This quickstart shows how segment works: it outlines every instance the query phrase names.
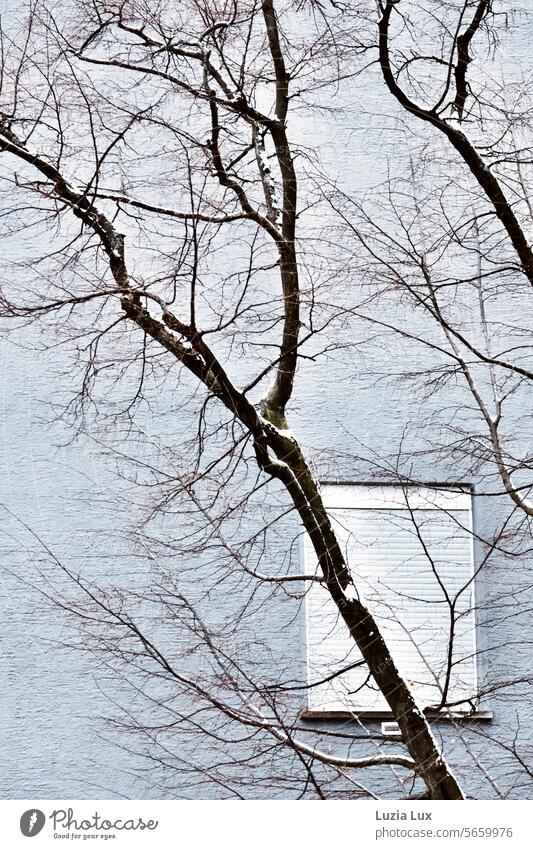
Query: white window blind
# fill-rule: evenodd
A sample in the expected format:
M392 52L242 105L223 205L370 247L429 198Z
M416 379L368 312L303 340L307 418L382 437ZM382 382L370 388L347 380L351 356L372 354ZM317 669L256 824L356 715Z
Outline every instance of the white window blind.
M451 620L449 600L456 599L452 657L453 666L447 700L451 703L474 696L476 690L475 627L470 493L458 490L446 489L329 484L322 487L322 494L361 598L376 620L398 668L411 687L420 707L438 705L447 670ZM326 589L312 582L306 598L308 681L308 708L314 711L383 711L389 709L364 664L322 683L316 684L362 658ZM317 561L308 537L304 545L305 570L309 574L317 574ZM464 703L453 710L471 710Z

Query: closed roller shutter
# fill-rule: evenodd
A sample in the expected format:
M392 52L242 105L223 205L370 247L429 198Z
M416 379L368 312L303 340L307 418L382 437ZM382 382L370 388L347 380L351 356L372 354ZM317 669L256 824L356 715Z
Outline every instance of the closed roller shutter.
M322 487L323 496L361 598L375 618L397 666L422 707L439 704L446 676L450 641L453 627L452 670L447 701L451 703L473 697L476 687L474 612L472 572L471 495L460 491L423 488L371 487L332 484ZM306 602L308 669L308 682L313 685L349 665L359 663L361 657L326 590L314 582L308 591ZM389 708L363 664L327 682L309 688L308 709L325 711L358 710L382 711ZM317 562L310 543L307 539L304 548L305 570L316 574ZM450 603L453 599L456 603L452 627ZM462 704L453 710L471 710L470 705Z

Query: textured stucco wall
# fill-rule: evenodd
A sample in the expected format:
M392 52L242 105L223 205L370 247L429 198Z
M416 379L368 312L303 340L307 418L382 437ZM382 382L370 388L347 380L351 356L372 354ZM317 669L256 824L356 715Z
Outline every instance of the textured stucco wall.
M95 683L99 676L89 660L60 645L70 639L59 613L31 585L38 582L28 560L38 561L39 544L26 535L14 518L4 515L2 549L1 615L0 624L3 652L0 732L2 757L1 785L3 797L140 797L157 795L149 781L134 777L131 770L141 763L107 741L100 717L113 711ZM64 552L72 566L81 547L86 560L87 551L111 524L108 512L95 512L94 494L113 478L89 444L61 445L66 436L59 425L46 425L41 401L52 394L57 376L43 357L2 344L2 469L0 502L37 532L60 555ZM344 379L346 365L332 361L302 367L293 426L325 478L359 481L373 480L377 470L360 456L393 456L406 429L416 428L412 438L416 447L418 408L411 393L393 380L375 385L364 376ZM523 632L524 620L509 617L496 628L479 627L480 646L500 646L489 654L492 668L499 666L508 678L512 669L523 675L531 661ZM519 697L490 699L485 706L494 711L494 720L484 731L506 740L509 728L521 727L521 736L527 738L530 700L521 689ZM289 645L304 674L305 652L303 615L287 627L285 611L270 608L268 629L273 657L285 655ZM460 743L453 744L457 732L440 723L435 732L443 735L446 752L462 776L466 775L469 793L483 798L494 793ZM507 503L477 496L474 503L476 531L488 536L510 509ZM511 763L502 751L474 738L470 742L488 770L507 789ZM456 467L421 457L416 463L416 476L426 481L465 480L480 484ZM524 575L512 577L509 565L496 563L477 584L478 602L502 580L521 584ZM106 558L96 555L95 573L106 574ZM518 785L511 796L528 796L530 788ZM287 540L293 540L299 530L296 523L287 529ZM431 441L431 428L424 427L424 438ZM386 774L382 785L390 789L390 778ZM31 553L20 551L20 539ZM90 492L91 510L84 509Z
M95 684L99 674L89 660L68 648L69 633L62 618L42 594L33 567L26 570L25 559L38 561L39 541L24 532L20 519L73 565L80 547L94 550L94 575L106 574L105 547L101 539L112 532L113 517L105 505L104 495L113 483L113 473L89 439L70 444L68 433L45 404L54 399L65 369L61 349L40 354L34 350L36 339L31 328L18 340L0 341L0 364L3 449L0 470L0 504L9 510L2 519L5 532L1 540L0 633L3 660L0 672L0 793L4 798L115 797L139 798L157 795L148 778L134 775L139 760L107 741L100 717L111 709L106 697ZM374 456L394 458L401 443L407 453L430 446L440 437L438 409L420 419L420 402L415 393L397 378L397 361L405 362L405 348L390 339L386 358L378 344L301 365L290 423L324 478L363 481L375 479ZM322 150L324 165L348 193L378 183L385 172L386 160L377 155L388 147L382 136L373 140L373 128L384 121L381 90L355 85L343 100L357 99L357 109L312 127L313 144ZM484 482L456 464L429 454L417 456L414 476L427 481L468 481L476 487L475 529L488 538L510 509L506 500L482 498ZM531 661L523 637L524 622L509 616L495 630L480 623L480 646L500 646L490 654L491 669L522 672ZM482 797L495 795L493 789L457 738L458 731L441 724L434 730L442 737L447 755L465 779L469 793ZM484 732L506 739L507 729L520 727L525 736L530 722L530 699L521 692L516 698L488 699L495 716ZM285 609L270 612L269 626L272 654L282 654L289 645L303 673L305 658L303 616L287 626ZM532 789L520 784L512 788L511 763L504 751L472 737L469 745L498 782L515 797L529 796ZM512 582L508 564L496 562L476 586L480 602L501 581ZM515 413L523 445L533 436L532 422L525 419L523 396ZM433 402L443 410L461 401L452 385ZM407 366L411 372L428 364L420 350L412 349ZM512 322L516 305L510 305L508 314L499 316ZM286 534L291 541L298 532L296 524ZM396 155L392 141L387 150L393 163ZM295 128L309 139L308 125ZM390 375L376 383L376 370ZM390 775L383 775L383 788L389 788ZM364 132L356 122L365 115ZM22 538L29 549L20 550Z

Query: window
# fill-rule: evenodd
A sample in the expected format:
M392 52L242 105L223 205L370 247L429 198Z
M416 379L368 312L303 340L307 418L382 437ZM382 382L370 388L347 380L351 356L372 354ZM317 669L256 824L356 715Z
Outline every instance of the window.
M474 697L476 689L475 626L470 492L460 488L399 487L329 484L322 487L322 494L361 598L373 614L398 668L411 687L420 707L438 706L447 674L450 643L452 664L447 702L451 704ZM389 711L388 706L363 664L335 676L338 671L357 662L361 657L326 589L317 583L312 583L306 598L308 681L308 706L310 711ZM310 541L306 539L304 546L305 571L315 575L318 566ZM464 703L453 708L458 711L472 710L470 705ZM452 617L450 603L454 599L455 607ZM316 684L333 675L332 680Z

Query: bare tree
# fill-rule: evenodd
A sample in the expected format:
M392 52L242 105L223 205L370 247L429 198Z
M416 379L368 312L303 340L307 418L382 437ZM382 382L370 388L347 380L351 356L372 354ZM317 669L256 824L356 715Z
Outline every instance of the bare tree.
M404 795L420 780L431 799L463 799L463 790L397 664L346 554L345 540L324 503L319 474L288 423L299 366L344 349L355 372L361 346L391 338L429 353L427 369L411 369L425 386L428 416L441 389L457 381L460 411L473 403L476 413L443 426L442 443L430 451L461 458L462 467L497 481L493 495L511 498L511 515L484 545L478 574L496 551L514 560L527 555L526 533L531 512L527 459L504 432L507 406L517 405L530 377L524 328L501 328L497 303L533 281L532 251L527 240L527 110L504 85L489 93L473 58L477 43L494 47L500 21L491 1L420 4L396 0L344 9L334 4L193 1L176 4L93 2L52 7L32 3L22 27L4 29L0 141L8 195L3 227L47 233L49 246L2 286L1 310L15 334L34 322L66 337L80 355L82 388L66 409L79 432L92 426L92 417L122 438L124 421L133 449L122 449L123 476L157 495L136 530L135 545L152 569L146 584L97 586L48 553L77 591L71 598L62 583L49 594L75 614L85 642L113 669L123 667L134 693L125 724L156 747L152 759L165 771L245 796L249 781L278 782L279 792L330 796L341 784L357 795L374 795L357 777L364 767L388 767ZM359 654L330 673L334 680L355 663L382 694L401 731L401 747L365 729L328 732L341 753L317 742L316 731L299 720L301 697L321 681L301 682L288 648L277 680L266 660L270 647L269 609L280 609L287 623L317 586L335 607ZM378 71L416 139L403 166L369 199L344 192L330 179L309 136L309 127L336 107L331 92L355 75ZM412 525L449 610L449 645L434 713L450 716L457 706L450 691L456 634L469 609L472 578L449 594L409 499L409 485L421 483L412 467L413 454L399 446L396 459L375 458L376 478L400 482ZM304 528L318 565L312 574L295 565L293 516ZM145 422L162 389L170 400L171 420ZM394 323L399 312L416 315L412 324ZM465 305L478 309L476 322L464 320ZM200 753L184 759L188 738ZM474 713L481 691L467 696ZM506 742L522 769L523 755ZM169 742L179 727L181 748ZM438 147L439 132L452 152Z

